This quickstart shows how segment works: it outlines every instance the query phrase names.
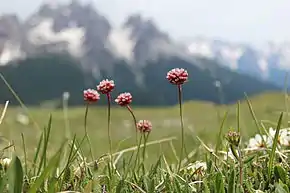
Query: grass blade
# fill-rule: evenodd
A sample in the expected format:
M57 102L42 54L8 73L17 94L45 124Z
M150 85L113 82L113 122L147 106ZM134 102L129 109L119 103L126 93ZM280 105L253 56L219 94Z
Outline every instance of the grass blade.
M2 111L0 118L0 125L1 125L7 111L8 106L9 102L10 101L6 101L5 105Z
M237 129L240 134L240 101L238 101L237 115Z
M37 167L36 166L38 156L39 158L39 153L41 149L43 138L43 132L40 136L40 137L36 150L34 157L33 164L34 171L33 174L36 175L36 171Z
M36 129L40 130L40 128L38 124L33 118L29 112L27 107L24 104L17 94L14 90L6 80L2 73L0 71L0 77L3 81L4 83L8 88L13 95L19 103L21 106L26 112L29 117L29 119L31 119L34 124L36 128Z
M25 134L21 133L22 142L23 148L24 157L25 171L26 176L28 171L27 158L26 146L25 142L24 135Z
M278 142L278 138L282 122L283 116L283 112L282 112L279 118L278 124L276 130L274 139L272 149L269 156L270 156L270 158L268 168L268 174L270 180L271 176L271 175L273 167L274 159L277 146Z
M225 193L224 184L223 177L221 173L219 171L216 176L216 180L215 184L217 192L218 193Z
M258 131L261 136L263 135L263 133L261 129L262 126L260 125L256 116L254 112L253 108L247 95L245 94L247 101L246 99L248 106L248 107L252 116L252 118L253 118L256 125ZM266 143L263 137L262 136L262 140L265 145ZM265 132L266 133L267 133L266 129Z
M42 167L46 167L47 153L47 151L49 140L51 128L52 118L51 114L50 116L47 128L45 128L44 132L44 136L43 151L41 157L40 163L38 169L37 176L39 175L42 168Z
M55 173L57 166L60 160L62 149L62 147L53 157L49 162L46 168L45 168L41 174L37 179L33 185L30 189L28 193L34 193L38 191L41 186L48 178L51 173Z
M219 132L216 146L215 150L215 154L217 155L219 148L222 142L222 136L221 138L222 134L223 128L225 122L227 118L228 112L226 112L223 119L219 129ZM215 156L215 165L216 163L217 158Z

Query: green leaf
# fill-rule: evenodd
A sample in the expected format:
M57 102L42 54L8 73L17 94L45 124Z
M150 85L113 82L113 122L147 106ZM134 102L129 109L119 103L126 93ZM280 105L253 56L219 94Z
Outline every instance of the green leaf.
M246 164L250 163L257 155L252 155L254 156L251 156L244 160L243 163Z
M277 128L275 133L274 142L273 140L272 152L271 150L269 157L270 155L270 158L268 168L268 176L270 180L271 177L272 169L274 161L275 153L277 146L278 141L278 137L280 130L283 116L283 112L282 112L279 118L278 125L277 123Z
M235 185L236 177L235 168L232 168L232 170L229 181L228 188L228 193L235 193L236 192L235 189Z
M280 179L282 182L286 184L287 182L287 173L284 169L284 168L279 165L276 165L274 168L274 176L277 181Z
M219 193L225 193L224 184L223 178L221 173L219 171L216 176L216 184L215 182L216 186L216 192Z
M9 193L20 193L22 192L23 182L23 169L20 160L16 155L12 160L9 167L7 171L8 183L9 184L8 189Z

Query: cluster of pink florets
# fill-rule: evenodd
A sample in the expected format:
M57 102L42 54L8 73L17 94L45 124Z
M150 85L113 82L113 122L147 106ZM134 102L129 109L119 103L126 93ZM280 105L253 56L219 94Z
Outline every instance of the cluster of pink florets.
M132 95L130 93L126 92L124 93L119 94L119 95L115 100L115 102L121 106L125 106L129 105L132 101Z
M100 99L100 95L98 92L102 93L103 94L107 94L107 95L111 93L115 87L114 81L112 80L105 79L100 82L99 85L96 86L97 90L93 89L88 89L84 91L84 100L88 102L96 102ZM121 106L125 106L129 105L132 101L132 99L133 99L131 94L127 92L119 94L119 95L115 100L115 102Z
M92 89L88 89L83 91L84 100L90 102L95 102L99 100L100 99L100 95L96 90Z
M115 87L114 81L112 80L104 79L106 80L102 80L97 87L97 90L103 94L107 94L111 92L112 92Z
M137 127L140 132L145 133L149 133L152 129L152 123L150 121L146 120L141 120L137 123Z
M104 79L97 86L97 90L93 89L88 89L83 91L84 99L85 101L90 102L97 102L100 98L100 94L97 92L108 95L114 90L115 86L115 84L113 80ZM188 73L185 69L181 68L174 68L168 72L166 77L171 84L179 85L179 86L185 83L188 79ZM124 92L124 93L119 94L115 100L116 103L121 106L127 106L131 104L133 99L132 95L128 92ZM150 132L152 128L152 125L150 121L146 120L140 120L137 124L137 128L142 132Z
M177 68L170 70L167 74L166 78L167 78L171 84L180 85L184 84L187 81L188 77L188 73L185 69L181 68Z

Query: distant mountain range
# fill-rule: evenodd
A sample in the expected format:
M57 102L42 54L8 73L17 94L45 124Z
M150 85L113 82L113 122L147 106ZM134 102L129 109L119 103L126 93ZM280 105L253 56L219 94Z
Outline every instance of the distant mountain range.
M261 48L255 48L254 46L242 44L236 44L228 42L218 40L214 40L202 38L193 38L185 43L188 48L188 52L194 56L204 57L213 59L217 61L221 64L235 71L250 75L258 78L264 80L272 82L280 86L285 86L285 80L286 76L290 69L290 42L281 44L270 43L272 42L267 43L265 47Z
M183 42L173 41L169 34L162 32L152 20L148 20L137 14L129 16L122 26L117 28L112 27L109 21L96 10L93 5L80 3L74 0L67 4L54 5L44 4L26 20L22 21L15 15L4 15L0 17L0 69L18 92L29 104L38 104L43 101L57 98L62 92L67 91L74 93L73 104L79 104L82 97L78 95L84 87L93 86L99 80L105 77L110 77L117 80L116 84L138 95L137 103L146 105L173 104L176 100L175 95L172 95L172 86L165 81L165 73L173 67L186 67L191 74L191 81L187 84L188 90L185 99L209 100L215 102L232 102L243 97L245 92L252 94L269 90L279 90L283 84L287 68L287 45L262 51L247 45L235 45L226 42L197 38ZM8 91L0 85L0 99L11 98ZM218 88L222 88L222 96L218 93ZM69 82L75 82L73 87ZM46 84L45 89L40 84ZM37 88L34 92L32 88Z

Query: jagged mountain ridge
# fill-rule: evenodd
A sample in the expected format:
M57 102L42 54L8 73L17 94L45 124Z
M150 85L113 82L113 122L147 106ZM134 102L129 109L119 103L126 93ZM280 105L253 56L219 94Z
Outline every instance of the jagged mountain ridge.
M157 58L161 55L166 56L179 56L183 55L190 60L193 60L181 51L181 46L172 41L167 34L160 31L152 20L147 20L138 15L132 15L125 21L123 26L114 29L110 24L108 20L97 12L91 4L83 4L77 1L73 1L68 4L61 4L56 7L48 4L44 4L23 23L19 25L22 36L14 36L19 38L14 42L8 43L10 45L18 45L23 57L37 55L47 52L68 52L73 56L81 59L83 67L91 71L99 71L100 69L113 70L111 65L115 59L125 59L127 62L132 63L136 66L143 66L149 60L153 60ZM7 44L12 38L7 37L2 44L9 53L10 50L10 57L3 58L0 63L5 64L15 59L21 58L20 55L14 54L15 50L10 48ZM0 20L4 22L8 20L4 15ZM4 28L3 33L10 34ZM182 46L182 51L186 48ZM0 55L3 55L3 50Z

